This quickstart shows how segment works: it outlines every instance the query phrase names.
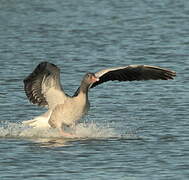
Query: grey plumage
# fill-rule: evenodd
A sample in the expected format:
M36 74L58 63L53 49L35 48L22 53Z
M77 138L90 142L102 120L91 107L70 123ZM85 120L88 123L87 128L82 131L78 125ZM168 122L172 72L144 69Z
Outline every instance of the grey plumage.
M84 77L79 87L73 96L66 95L60 82L60 72L59 68L55 65L47 62L43 62L38 65L30 75L24 79L24 88L27 96L30 102L39 106L44 106L48 108L48 111L44 114L34 119L35 120L25 121L24 124L31 124L31 126L57 127L61 129L63 124L72 125L77 123L87 112L89 108L88 91L89 89L108 81L129 81L152 80L164 80L173 79L176 74L175 72L170 70L155 66L141 65L128 65L130 66L111 68L105 69L95 73L87 73Z

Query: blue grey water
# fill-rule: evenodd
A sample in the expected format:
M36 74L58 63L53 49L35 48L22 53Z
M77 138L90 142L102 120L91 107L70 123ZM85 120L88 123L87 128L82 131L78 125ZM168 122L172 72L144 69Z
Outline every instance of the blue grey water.
M48 0L44 1L36 0L0 0L0 7L0 149L0 180L21 180L19 179L34 180L84 179L99 180L103 179L140 180L189 179L189 123L188 119L189 93L189 0L174 1L170 0L114 0ZM66 92L72 95L77 88L84 73L90 71L95 72L104 68L136 64L143 64L156 65L171 69L177 72L176 80L164 81L124 82L109 82L90 90L91 109L88 115L77 128L80 138L69 140L58 137L55 131L39 131L22 126L21 121L31 119L45 111L29 103L23 89L23 79L42 61L49 61L59 66L61 70L61 81Z

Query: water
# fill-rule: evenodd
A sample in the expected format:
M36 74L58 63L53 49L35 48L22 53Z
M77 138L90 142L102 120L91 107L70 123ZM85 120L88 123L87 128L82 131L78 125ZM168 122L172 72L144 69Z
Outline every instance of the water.
M189 179L189 147L188 124L189 88L188 82L189 58L189 38L188 34L189 2L185 0L178 1L164 0L153 1L149 0L134 1L124 0L109 1L103 0L99 1L91 0L56 0L52 1L26 0L1 0L0 9L0 149L0 179L4 180L21 179L33 180L62 179L119 179L127 180L142 179L146 180L156 179L160 180L169 179ZM29 129L21 125L21 121L30 119L40 114L46 110L30 104L27 99L23 89L23 80L35 67L38 63L45 60L52 62L60 67L62 83L66 92L72 95L77 88L84 73L90 71L95 72L103 68L133 64L145 64L156 65L173 69L178 73L174 81L153 81L120 83L112 82L103 84L90 91L91 109L89 114L77 128L76 131L78 138L70 140L60 138L55 130L44 131Z

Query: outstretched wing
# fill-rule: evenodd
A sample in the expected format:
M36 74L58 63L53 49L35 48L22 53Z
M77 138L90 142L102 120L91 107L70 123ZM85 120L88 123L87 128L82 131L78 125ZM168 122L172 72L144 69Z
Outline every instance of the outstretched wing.
M170 70L155 66L141 65L129 65L129 66L113 68L102 70L94 74L99 78L99 81L96 82L92 84L91 88L92 88L100 84L108 81L112 81L116 80L121 81L131 81L150 80L164 80L173 79L175 75L176 77L176 72Z
M43 62L38 65L30 75L24 79L24 86L25 92L29 100L34 104L36 104L40 106L52 108L56 106L58 104L63 103L66 97L65 93L64 93L60 83L60 72L59 68L55 65L47 62Z

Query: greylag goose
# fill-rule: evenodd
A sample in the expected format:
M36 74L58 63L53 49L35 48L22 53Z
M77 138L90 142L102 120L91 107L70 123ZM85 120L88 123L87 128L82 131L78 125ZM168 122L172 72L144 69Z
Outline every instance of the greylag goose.
M88 112L89 108L89 104L88 93L89 89L108 81L129 81L152 80L166 80L173 79L176 74L175 72L170 70L155 66L143 65L132 65L120 67L105 69L95 73L86 73L79 87L73 96L70 96L65 93L61 85L60 80L60 72L59 68L55 65L47 62L43 62L38 65L30 75L24 79L24 86L25 92L30 102L39 106L45 107L49 108L47 112L33 119L34 120L23 121L24 124L34 127L43 128L41 127L50 128L58 128L63 136L69 137L73 136L69 133L65 132L64 127L68 126L72 126L78 123L79 120Z

